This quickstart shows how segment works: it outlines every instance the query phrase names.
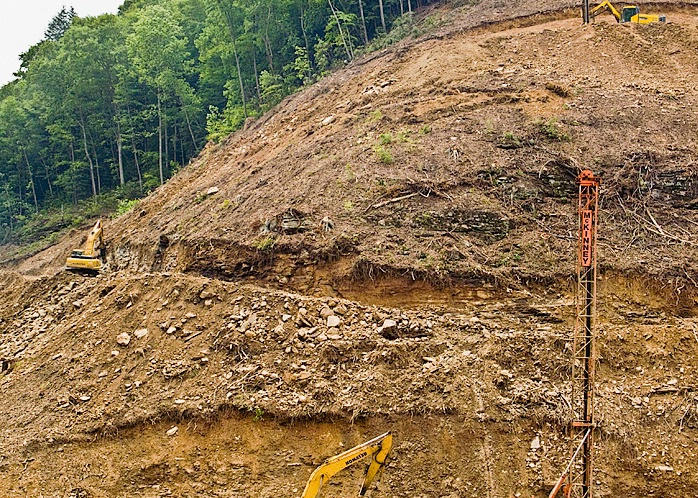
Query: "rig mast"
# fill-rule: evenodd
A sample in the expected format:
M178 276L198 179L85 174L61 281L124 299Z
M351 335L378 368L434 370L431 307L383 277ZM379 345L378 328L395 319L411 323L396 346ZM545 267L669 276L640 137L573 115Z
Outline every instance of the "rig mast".
M571 402L572 420L570 426L572 449L571 461L549 496L555 498L562 489L564 497L593 498L593 481L594 377L596 357L594 343L594 330L596 319L596 290L597 272L596 251L598 208L598 188L600 181L590 170L583 170L578 177L579 190L578 211L579 215L576 314L573 342L572 387Z

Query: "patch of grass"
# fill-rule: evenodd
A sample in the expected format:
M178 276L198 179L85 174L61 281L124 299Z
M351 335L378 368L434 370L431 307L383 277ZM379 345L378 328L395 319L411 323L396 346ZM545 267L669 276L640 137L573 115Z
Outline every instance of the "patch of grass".
M262 239L254 244L255 248L260 251L267 251L273 249L275 245L275 238L270 235Z
M256 406L251 410L254 414L253 418L253 422L265 421L264 420L264 411L261 407Z
M429 125L425 125L420 128L418 133L421 135L426 135L431 133L432 132L432 128Z
M379 159L381 163L386 164L392 164L394 161L392 154L385 147L381 145L382 146L377 146L374 150Z
M225 199L221 204L220 206L222 209L226 209L230 207L232 204L232 203L229 199Z
M412 132L408 129L404 129L397 132L395 139L396 138L397 142L401 143L405 143L410 141L409 136Z
M345 200L343 206L346 211L353 211L354 207L354 205L352 201L350 200Z
M559 122L554 117L546 121L541 120L537 120L535 123L539 130L547 139L552 140L563 142L570 141L570 137L563 129Z
M352 182L356 181L356 174L353 172L352 165L348 163L348 164L345 165L345 173L347 180L347 181Z
M379 137L379 141L381 145L388 145L392 143L393 142L393 138L392 133L388 132L388 133L381 134Z
M382 119L383 118L383 114L381 110L380 109L376 109L376 110L370 112L369 115L369 120L374 121L378 121Z

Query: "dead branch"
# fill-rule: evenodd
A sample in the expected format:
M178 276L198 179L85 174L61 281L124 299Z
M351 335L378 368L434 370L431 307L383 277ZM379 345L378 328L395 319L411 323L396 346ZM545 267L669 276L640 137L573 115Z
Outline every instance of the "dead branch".
M408 194L387 200L373 205L371 207L375 209L382 207L386 205L404 200L420 195L420 192L414 192L409 194Z

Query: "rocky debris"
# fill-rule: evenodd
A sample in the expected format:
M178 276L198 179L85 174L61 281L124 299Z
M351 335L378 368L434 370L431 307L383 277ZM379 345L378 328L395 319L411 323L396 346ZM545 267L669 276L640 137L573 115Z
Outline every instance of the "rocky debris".
M178 432L178 428L179 427L175 426L166 431L166 435L171 437L176 435Z
M149 332L147 328L142 328L134 331L133 335L138 339L141 339L148 335Z
M385 319L382 325L377 330L379 334L388 339L393 340L398 338L398 326L396 321L391 319Z
M211 196L216 194L219 192L219 188L215 186L213 186L209 188L206 193L207 196Z
M119 346L126 347L130 344L131 340L131 335L125 332L120 334L116 337L116 341Z

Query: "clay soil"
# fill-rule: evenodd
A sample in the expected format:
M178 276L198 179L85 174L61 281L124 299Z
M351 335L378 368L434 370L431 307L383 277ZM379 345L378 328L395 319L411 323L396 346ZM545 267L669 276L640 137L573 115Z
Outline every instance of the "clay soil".
M668 13L667 25L620 26L607 16L581 27L571 3L480 1L442 6L421 14L420 36L365 56L280 104L275 110L219 144L210 144L193 163L124 216L107 222L108 270L93 278L63 272L64 257L85 238L82 230L30 257L18 258L6 249L0 289L0 497L298 497L313 469L328 457L391 429L396 448L374 497L546 497L569 459L571 337L575 315L576 175L586 167L601 177L597 349L595 496L698 497L698 168L696 161L698 118L698 10L689 2L642 7ZM329 498L357 495L363 466L338 474L322 493Z

